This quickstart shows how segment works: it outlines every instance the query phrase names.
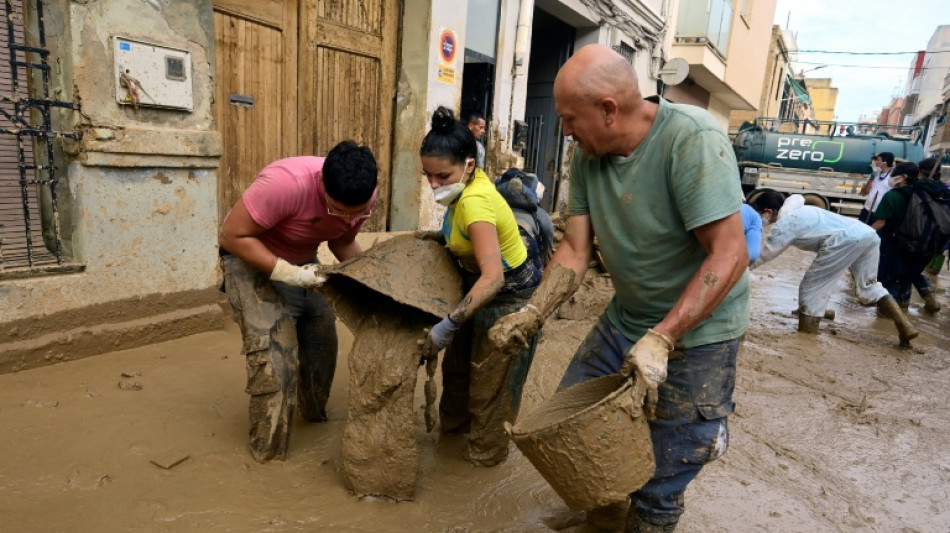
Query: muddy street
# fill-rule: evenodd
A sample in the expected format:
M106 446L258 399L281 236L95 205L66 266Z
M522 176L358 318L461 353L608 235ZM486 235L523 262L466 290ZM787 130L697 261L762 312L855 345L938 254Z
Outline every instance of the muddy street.
M594 532L577 513L570 511L516 449L500 467L475 469L460 457L465 438L424 433L421 369L414 405L421 466L414 502L358 500L344 489L340 448L347 407L347 354L353 337L340 325L342 354L329 404L329 423L295 422L288 461L258 464L247 454L247 400L239 331L231 324L224 330L0 377L0 414L6 434L0 442L0 531L283 532ZM731 439L729 453L703 471L687 492L687 509L678 532L950 532L950 417L946 409L950 376L950 302L947 271L938 278L939 299L946 309L934 317L923 314L916 296L909 313L921 332L912 349L899 349L893 323L858 305L843 279L832 303L837 318L822 323L819 337L796 334L797 285L813 255L793 250L753 273L752 321L739 360L736 415L730 419ZM529 411L553 391L569 358L595 319L583 310L600 305L593 296L563 311L564 318L549 323L526 385L523 412Z

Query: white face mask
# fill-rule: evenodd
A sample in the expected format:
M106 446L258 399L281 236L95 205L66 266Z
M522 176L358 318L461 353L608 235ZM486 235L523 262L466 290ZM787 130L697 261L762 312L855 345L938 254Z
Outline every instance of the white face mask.
M461 194L466 186L465 183L458 182L456 183L446 185L433 189L434 198L437 203L446 207L452 204Z
M433 189L434 200L441 205L448 207L455 201L456 201L463 191L467 182L467 174L464 174L460 182L444 185ZM468 173L470 164L474 165L474 159L469 158L465 160L464 171Z
M900 186L904 181L904 176L888 176L887 181L890 188L896 188Z
M873 172L879 172L881 171L881 167L878 165L872 164L871 167Z

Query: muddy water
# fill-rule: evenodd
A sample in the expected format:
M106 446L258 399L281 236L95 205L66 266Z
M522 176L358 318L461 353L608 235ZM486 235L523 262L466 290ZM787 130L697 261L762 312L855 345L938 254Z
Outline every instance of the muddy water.
M0 417L5 432L0 442L0 531L23 532L93 531L330 532L589 532L516 450L505 464L489 469L474 468L459 457L465 439L425 434L420 386L414 404L421 473L413 502L361 501L343 489L340 445L347 405L347 373L341 361L329 404L330 423L295 423L288 461L257 465L245 451L247 424L244 365L239 356L240 334L231 326L226 330L0 377ZM916 298L909 313L922 333L912 350L898 350L893 326L843 292L832 301L838 316L816 338L796 334L797 283L812 257L793 250L753 274L752 325L740 356L736 415L730 419L731 445L727 455L707 468L686 493L687 508L679 532L945 532L950 521L950 418L947 414L950 355L947 351L950 313L925 316ZM590 320L559 320L548 324L525 390L524 413L552 393L572 352L591 326ZM169 471L148 461L170 452L190 457ZM948 307L950 278L942 274L939 300ZM341 329L341 354L349 353L352 338ZM140 381L142 390L122 390L119 381Z

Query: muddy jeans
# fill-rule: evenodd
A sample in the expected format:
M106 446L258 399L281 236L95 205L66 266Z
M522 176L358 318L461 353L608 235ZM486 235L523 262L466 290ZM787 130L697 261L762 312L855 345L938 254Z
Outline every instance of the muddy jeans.
M736 373L736 361L740 340L736 339L673 351L669 356L667 380L659 385L656 419L649 424L656 462L655 474L642 488L631 494L631 511L650 524L675 526L684 510L684 493L688 484L695 478L704 465L722 456L728 447L727 417L734 412L735 405L732 399ZM625 337L603 314L585 339L570 362L558 390L590 379L619 372L626 353L635 342Z
M508 437L503 428L504 421L513 422L519 411L523 387L535 352L538 336L531 340L529 347L510 358L505 357L488 339L488 330L500 317L517 311L525 305L534 291L533 287L517 291L499 294L460 329L446 351L442 366L443 391L440 403L440 420L443 432L469 432L469 446L466 452L470 461L483 466L495 465L505 460L508 454Z
M337 340L334 315L325 297L321 294L270 280L267 274L253 269L235 256L225 255L221 259L227 293L237 322L241 329L244 342L242 352L246 358L247 380L246 391L250 396L250 448L252 456L260 462L286 458L294 412L298 404L303 418L312 421L325 421L327 417L325 409L336 366Z

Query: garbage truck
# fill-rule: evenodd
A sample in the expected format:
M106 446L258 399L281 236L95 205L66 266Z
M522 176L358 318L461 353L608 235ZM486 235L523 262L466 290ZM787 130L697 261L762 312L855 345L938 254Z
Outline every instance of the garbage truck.
M751 122L745 122L736 133L733 144L739 167L741 184L747 200L751 201L764 190L772 190L788 194L803 194L807 204L845 214L858 214L866 198L859 194L871 171L870 163L873 155L882 152L894 152L896 161L918 161L924 158L922 127L904 127L870 124L758 118Z

